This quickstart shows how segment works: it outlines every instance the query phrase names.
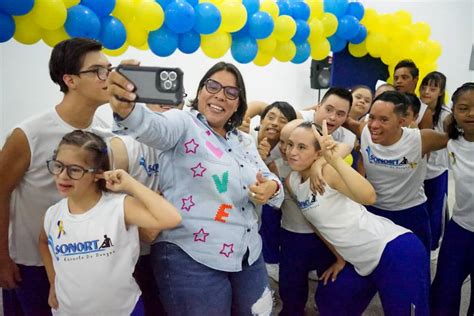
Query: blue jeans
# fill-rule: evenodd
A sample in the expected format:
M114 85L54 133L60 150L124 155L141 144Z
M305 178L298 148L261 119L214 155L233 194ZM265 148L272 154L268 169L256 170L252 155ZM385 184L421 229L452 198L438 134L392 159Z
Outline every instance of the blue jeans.
M441 236L444 229L447 207L448 179L448 170L435 178L424 181L424 188L427 199L427 209L429 217L431 230L431 250L438 249Z
M22 280L17 288L9 290L3 289L3 300L4 316L11 316L23 315L27 316L47 316L51 315L51 309L48 304L49 287L49 283L46 272L45 267L18 265L18 266Z
M250 315L259 313L252 313L252 307L256 308L255 303L267 302L268 315L272 307L272 301L265 264L262 256L252 265L247 265L247 259L244 259L242 271L236 272L228 272L216 270L199 263L193 259L177 245L167 242L158 242L152 246L151 251L153 269L159 292L167 314L175 316L210 315Z
M458 225L455 221L451 220L448 225L440 249L436 274L431 290L431 306L433 315L459 315L460 311L461 294L461 290L464 281L469 274L471 277L471 294L469 315L473 315L474 301L472 281L474 277L474 233L467 230Z
M262 240L262 252L265 262L271 264L276 264L280 262L280 230L282 214L280 209L274 209L271 205L266 204L262 206L261 225L259 232L261 236Z

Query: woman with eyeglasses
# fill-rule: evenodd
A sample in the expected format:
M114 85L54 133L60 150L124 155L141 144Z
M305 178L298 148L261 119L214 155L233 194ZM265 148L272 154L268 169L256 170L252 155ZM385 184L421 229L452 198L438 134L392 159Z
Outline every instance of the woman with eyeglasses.
M272 296L262 255L262 243L258 231L257 205L269 202L278 207L284 199L280 181L268 169L261 159L255 146L248 146L248 136L236 129L241 123L247 107L245 87L240 71L232 64L220 62L209 69L200 81L191 111L169 111L145 116L147 110L141 105L134 105L133 85L118 73L112 72L109 77L108 88L118 130L162 151L159 188L163 195L177 207L183 218L182 224L174 229L163 231L154 242L151 252L154 272L162 301L169 315L231 315L270 315L272 308ZM131 100L125 103L117 98Z
M177 209L157 193L149 189L122 170L109 171L109 159L105 142L97 135L87 131L75 130L62 138L52 159L47 162L48 171L53 175L57 190L64 198L52 206L45 212L44 229L40 232L39 249L50 283L48 302L55 315L128 315L139 316L143 315L143 304L140 298L141 292L132 274L139 255L139 236L137 227L160 230L172 228L178 225L181 219ZM115 194L111 192L123 192L127 194Z

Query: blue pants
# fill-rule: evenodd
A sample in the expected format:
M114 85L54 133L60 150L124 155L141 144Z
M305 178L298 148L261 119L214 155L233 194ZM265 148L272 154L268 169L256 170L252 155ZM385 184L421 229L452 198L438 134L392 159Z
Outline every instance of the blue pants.
M134 309L130 315L131 316L144 316L145 314L144 306L143 297L140 297L135 306Z
M15 316L19 315L32 316L36 316L51 315L51 309L48 304L49 287L49 283L46 272L45 267L18 265L18 266L22 280L18 288L7 290L3 289L3 307L4 316Z
M438 265L435 278L431 290L431 306L433 315L459 315L460 310L461 290L464 281L469 274L471 277L471 293L470 306L471 316L474 305L474 300L472 282L474 275L474 233L467 230L458 225L455 221L452 220L448 223L445 235L442 242L438 260Z
M259 232L262 238L262 252L265 263L275 264L280 262L280 234L281 216L282 218L281 210L272 208L274 207L266 204L262 206L261 226Z
M193 259L178 246L167 242L158 242L152 246L151 252L154 275L158 286L159 292L167 314L175 316L212 315L251 315L251 307L263 296L264 292L269 291L268 277L262 255L253 265L247 265L245 260L241 272L226 272L213 269L199 263ZM269 309L272 304L270 291L270 296Z
M384 217L389 219L398 225L406 228L412 231L421 241L425 247L427 251L427 255L428 257L431 249L431 232L428 211L427 213L426 202L421 204L407 209L402 210L390 211L380 209L373 206L366 206L367 210L376 215Z
M447 208L448 179L448 170L435 178L424 181L424 188L427 199L427 209L430 221L431 235L431 250L435 250L439 247L439 243L444 227Z
M139 286L142 293L141 298L141 303L144 308L144 316L158 316L165 315L164 308L159 298L158 291L155 280L152 276L153 272L151 264L151 255L143 255L140 256L136 265L133 275L136 281Z
M418 238L413 233L408 233L394 239L386 245L379 263L375 270L369 276L360 276L351 264L347 263L334 282L330 282L325 286L319 283L316 293L316 301L321 315L336 315L340 316L351 315L361 315L377 292L379 292L385 316L409 315L413 305L417 316L429 315L429 265L429 261L424 247Z
M282 228L281 231L281 256L279 274L279 293L283 304L283 308L280 315L288 315L295 316L304 315L304 311L308 295L308 272L312 270L317 270L320 275L336 260L334 256L318 236L314 233L296 233L288 231Z

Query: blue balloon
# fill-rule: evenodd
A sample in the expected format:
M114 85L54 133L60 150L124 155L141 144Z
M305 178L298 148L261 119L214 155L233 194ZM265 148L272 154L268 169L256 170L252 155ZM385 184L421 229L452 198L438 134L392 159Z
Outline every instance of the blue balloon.
M353 2L349 3L346 14L349 15L351 15L358 19L359 21L362 20L363 17L365 12L364 6L359 2Z
M337 30L335 34L343 39L349 40L353 38L358 34L359 30L359 22L354 16L350 15L344 15L344 16L340 18L338 22L338 26Z
M181 0L176 1L171 3L166 7L165 14L165 24L169 29L178 34L183 33L190 31L193 27L195 23L196 17L194 9L190 4L185 1Z
M99 0L101 1L93 0L81 0L80 5L82 5L86 6L92 10L98 15L96 16L103 17L108 16L112 12L115 7L115 0Z
M1 11L0 12L0 43L6 42L12 38L14 34L15 30L15 23L13 17Z
M366 39L367 35L367 30L365 26L361 24L359 24L359 31L357 35L349 41L354 44L359 44L363 42Z
M94 39L98 39L100 34L101 26L100 20L96 14L92 10L85 6L81 5L77 5L69 8L68 11L67 18L64 26L66 31L70 37L85 37Z
M122 47L126 40L126 30L122 22L118 19L112 16L108 16L101 19L101 29L100 33L99 38L105 48L113 50Z
M324 11L330 13L334 14L338 18L342 17L345 13L347 9L348 5L348 0L324 0Z
M297 27L296 32L292 39L295 44L299 44L305 42L308 38L310 34L310 28L307 22L303 20L296 20L296 25Z
M250 18L248 23L249 25L249 34L256 39L262 39L266 38L271 35L274 29L274 22L272 17L266 12L260 11L253 14Z
M233 57L237 62L245 64L250 62L257 56L258 48L256 40L248 36L246 37L240 37L232 40L231 53Z
M16 15L14 16L24 15L31 11L34 5L34 0L0 0L0 10L10 15Z
M279 8L279 15L291 15L291 10L289 1L284 0L280 0L276 2Z
M197 5L194 9L196 18L194 26L194 30L201 34L210 34L215 32L219 27L221 23L221 15L219 10L214 4L205 2Z
M341 51L346 47L347 43L347 41L346 40L341 38L336 35L334 35L330 37L329 36L328 40L330 44L331 50L334 53L340 52Z
M172 2L174 1L172 0L155 0L159 5L160 3L161 8L162 6L163 11L165 11L166 7Z
M260 9L260 4L259 0L243 0L242 2L245 7L247 11L247 16L251 16L255 13Z
M250 33L249 32L249 21L247 21L243 28L242 27L239 31L231 33L233 39L239 38L242 37L248 37Z
M291 61L291 62L296 64L300 64L306 61L309 57L311 53L311 48L308 42L303 42L301 43L296 45L296 53L294 57Z
M308 5L304 2L291 2L290 5L292 16L295 20L302 20L307 21L310 15L310 9Z
M149 47L155 55L162 57L167 57L174 53L174 52L178 46L178 35L165 26L162 26L161 28L155 31L150 32L148 37L148 41Z
M179 33L178 45L178 49L182 52L186 54L191 54L195 52L200 46L200 35L196 32L192 30L186 33L180 34Z
M198 6L199 0L184 0L192 6L195 7L197 4Z

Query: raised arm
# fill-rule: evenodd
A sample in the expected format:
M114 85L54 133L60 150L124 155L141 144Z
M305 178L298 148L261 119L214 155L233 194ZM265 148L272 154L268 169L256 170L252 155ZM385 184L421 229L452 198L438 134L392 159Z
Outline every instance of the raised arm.
M446 147L449 139L448 134L435 131L431 129L422 129L420 131L422 142L422 155L428 154L432 151L440 150Z
M356 120L350 117L347 117L346 121L344 122L343 126L348 129L353 133L355 134L358 139L360 139L362 132L363 128L367 125L367 122L363 121Z
M7 289L15 288L21 280L20 272L17 266L10 256L9 251L9 237L10 201L13 190L18 186L29 167L31 154L26 135L21 129L15 129L7 140L0 154L0 247L0 287Z

